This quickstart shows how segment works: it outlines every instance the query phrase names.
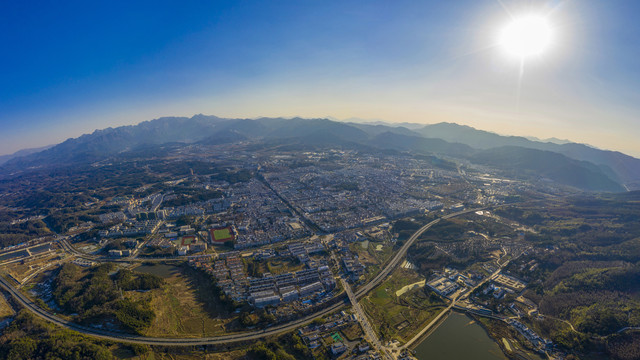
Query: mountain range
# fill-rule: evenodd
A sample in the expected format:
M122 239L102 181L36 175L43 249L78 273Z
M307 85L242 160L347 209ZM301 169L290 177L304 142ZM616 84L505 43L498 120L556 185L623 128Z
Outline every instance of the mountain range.
M23 149L16 152L12 154L2 155L0 155L0 165L5 163L12 159L24 156L42 151L54 146L55 145L50 145L42 147L34 148Z
M192 117L165 117L129 126L103 129L68 140L46 149L12 157L0 166L0 177L7 178L32 169L50 168L99 161L116 155L141 148L169 143L202 144L214 144L247 141L311 146L326 145L368 148L408 152L463 159L481 165L488 165L520 176L541 178L589 191L603 191L618 192L628 190L640 189L640 160L616 151L601 150L587 145L560 141L536 141L529 138L514 136L504 136L466 126L450 123L441 123L432 125L383 123L343 122L326 119L279 118L231 119L199 114Z

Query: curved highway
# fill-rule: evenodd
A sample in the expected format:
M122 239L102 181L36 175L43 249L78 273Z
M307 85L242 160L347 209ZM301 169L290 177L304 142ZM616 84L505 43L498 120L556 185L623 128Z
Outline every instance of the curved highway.
M114 341L149 345L178 346L212 345L256 340L292 331L312 321L316 318L329 314L345 306L345 302L339 301L335 304L309 315L285 324L274 326L267 329L212 337L192 338L161 338L119 333L80 325L61 318L41 308L18 290L4 277L0 276L0 287L10 293L15 300L38 317L63 327L88 335ZM385 279L404 257L409 247L428 229L442 219L446 219L483 209L472 209L453 213L432 221L419 229L407 240L392 259L376 277L355 292L356 298L361 298ZM344 297L344 292L337 297Z

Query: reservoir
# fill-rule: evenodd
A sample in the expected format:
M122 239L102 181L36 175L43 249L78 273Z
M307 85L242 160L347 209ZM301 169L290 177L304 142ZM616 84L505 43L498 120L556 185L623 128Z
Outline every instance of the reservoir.
M506 360L507 358L502 352L498 345L491 339L483 328L467 315L452 312L448 318L432 333L421 343L415 349L417 358L421 360L425 359L434 360L461 360L465 359L484 360Z

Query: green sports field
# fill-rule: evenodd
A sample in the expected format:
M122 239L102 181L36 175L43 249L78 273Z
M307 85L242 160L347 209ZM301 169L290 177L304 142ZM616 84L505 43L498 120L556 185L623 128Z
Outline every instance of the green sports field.
M214 238L216 241L229 240L233 238L229 228L225 228L221 229L215 230L213 232Z

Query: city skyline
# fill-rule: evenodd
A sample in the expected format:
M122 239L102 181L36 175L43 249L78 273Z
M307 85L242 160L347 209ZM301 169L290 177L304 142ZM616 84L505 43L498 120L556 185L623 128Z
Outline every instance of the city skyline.
M443 4L439 2L401 3L370 2L364 5L355 2L270 4L225 2L180 4L167 2L132 5L47 4L35 9L20 3L2 5L2 39L8 56L3 58L0 102L1 154L8 154L20 149L48 145L98 129L132 124L163 116L190 116L198 112L223 117L317 117L381 119L385 121L423 123L454 122L501 134L561 138L640 156L640 146L636 142L640 75L633 62L640 49L633 41L640 33L632 18L639 5L620 2L512 1L467 1ZM513 14L539 12L548 16L554 30L554 40L546 54L526 62L521 78L520 65L496 49L496 35Z

